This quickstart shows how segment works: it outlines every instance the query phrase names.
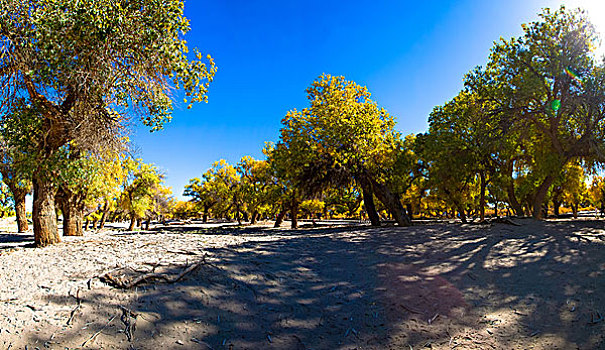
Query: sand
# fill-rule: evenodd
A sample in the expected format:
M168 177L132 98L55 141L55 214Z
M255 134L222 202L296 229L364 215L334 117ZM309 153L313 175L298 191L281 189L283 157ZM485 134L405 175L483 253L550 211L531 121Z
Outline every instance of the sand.
M9 349L345 349L605 349L605 279L602 274L605 267L605 220L587 219L574 221L517 219L518 224L464 225L457 223L422 224L406 228L355 226L301 229L297 230L195 224L158 227L148 232L126 232L122 230L88 231L84 237L64 237L64 242L47 248L29 248L33 236L13 234L9 226L0 236L0 348ZM134 277L152 270L172 277L203 258L207 262L173 285L157 281L124 291L101 282L98 277L107 272Z

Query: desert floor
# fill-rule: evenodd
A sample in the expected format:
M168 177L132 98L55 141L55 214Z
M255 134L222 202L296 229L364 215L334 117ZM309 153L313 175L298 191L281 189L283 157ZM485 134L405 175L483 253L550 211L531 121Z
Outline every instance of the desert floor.
M10 224L0 235L0 349L424 349L605 349L605 221L589 218L572 221L513 219L519 226L502 223L479 225L452 223L417 224L408 228L354 225L293 230L225 225L188 224L156 227L144 232L127 232L117 229L86 233L85 237L65 237L63 243L44 248L31 248L32 234L15 234ZM125 282L152 271L165 279L150 280L130 289L119 289L100 280L106 272ZM175 282L177 276L186 270L191 271Z

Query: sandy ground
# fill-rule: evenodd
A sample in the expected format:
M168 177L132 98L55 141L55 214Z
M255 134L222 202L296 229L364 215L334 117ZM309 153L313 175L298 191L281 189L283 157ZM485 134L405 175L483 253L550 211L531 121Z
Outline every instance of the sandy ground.
M593 220L539 222L527 219L515 221L521 226L502 224L486 225L430 224L404 228L392 227L374 228L358 226L293 230L256 227L245 228L196 225L162 227L152 232L129 233L121 231L87 232L84 237L67 238L60 244L45 248L28 248L32 236L11 233L12 227L0 234L0 349L410 349L605 349L605 277L605 221ZM97 278L106 271L133 277L152 270L172 277L205 257L207 262L175 284L155 282L127 290L115 289Z

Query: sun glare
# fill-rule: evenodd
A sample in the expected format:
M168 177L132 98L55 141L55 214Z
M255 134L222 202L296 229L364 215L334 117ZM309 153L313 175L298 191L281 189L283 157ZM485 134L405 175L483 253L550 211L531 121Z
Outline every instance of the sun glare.
M601 56L605 55L605 0L570 0L561 2L568 8L575 8L579 7L587 11L592 23L595 25L596 29L599 33L601 40L601 46L597 49L597 53Z

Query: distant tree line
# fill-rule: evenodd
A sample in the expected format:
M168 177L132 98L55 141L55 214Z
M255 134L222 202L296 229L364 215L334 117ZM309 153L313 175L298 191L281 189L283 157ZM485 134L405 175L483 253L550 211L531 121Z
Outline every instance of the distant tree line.
M309 106L301 110L290 110L283 119L279 142L265 146L266 161L245 157L234 167L220 160L200 178L192 179L183 194L192 198L190 204L181 204L191 215L242 220L254 222L259 216L275 218L278 226L287 211L294 227L301 212L308 217L358 217L361 209L373 225L380 225L381 213L401 225L409 225L414 215L459 217L465 223L470 215L484 221L487 208L492 214L527 215L540 219L550 211L558 216L561 206L570 209L575 217L579 208L590 206L605 210L605 182L599 173L605 157L605 66L602 57L595 57L598 38L593 26L581 10L570 11L562 7L555 11L544 9L538 21L523 25L523 36L494 43L486 66L475 68L464 77L464 90L442 106L435 107L429 117L429 129L426 133L404 136L396 131L393 117L373 101L367 89L342 77L322 75L307 89Z

